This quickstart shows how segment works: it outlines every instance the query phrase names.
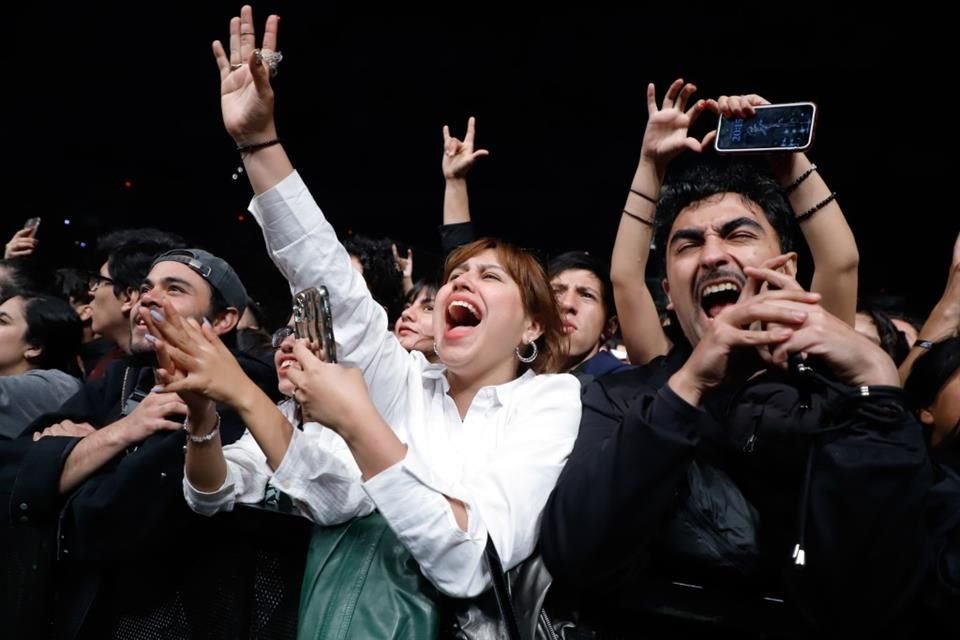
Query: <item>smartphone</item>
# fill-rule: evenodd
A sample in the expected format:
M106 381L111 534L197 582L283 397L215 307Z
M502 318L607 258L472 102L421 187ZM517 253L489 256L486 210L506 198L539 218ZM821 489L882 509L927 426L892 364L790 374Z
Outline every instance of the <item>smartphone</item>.
M24 224L23 229L31 229L32 231L31 236L35 237L36 235L41 221L41 217L30 217Z
M816 105L811 102L781 104L757 106L755 116L748 118L720 118L715 141L715 151L722 153L751 152L774 152L778 151L791 152L803 151L809 148L813 141L816 117Z
M313 343L319 344L320 350L319 357L327 363L337 363L336 347L334 339L332 317L327 289L321 286L317 288L309 288L296 293L293 302L293 315L295 336L299 339L306 339Z

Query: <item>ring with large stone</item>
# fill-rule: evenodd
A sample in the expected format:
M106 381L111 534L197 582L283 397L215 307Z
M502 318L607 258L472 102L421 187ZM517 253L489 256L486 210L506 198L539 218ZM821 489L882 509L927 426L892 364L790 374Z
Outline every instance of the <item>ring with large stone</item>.
M271 77L275 77L278 73L279 63L283 60L283 55L281 51L264 52L260 49L256 49L255 52L256 59L259 64L266 63L269 69L270 75Z

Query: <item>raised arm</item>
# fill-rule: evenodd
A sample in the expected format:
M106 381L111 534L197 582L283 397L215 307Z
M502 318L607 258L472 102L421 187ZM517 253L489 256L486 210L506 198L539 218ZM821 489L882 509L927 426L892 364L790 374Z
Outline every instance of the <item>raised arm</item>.
M803 153L774 153L767 156L774 177L784 189L813 258L815 269L810 289L821 294L823 308L853 327L855 320L858 285L859 255L855 239L836 198L817 169ZM763 97L752 94L741 96L723 96L717 101L708 101L708 106L723 116L749 118L755 114L755 106L769 104Z
M489 151L485 149L474 150L475 128L475 118L471 116L468 120L466 135L462 141L452 136L447 125L443 126L443 147L442 170L445 181L445 187L443 211L443 225L471 222L466 176L478 158L489 155Z
M655 89L652 83L647 88L648 121L644 134L640 159L625 203L612 254L611 275L618 317L630 361L635 364L643 364L669 351L671 345L662 328L654 299L646 284L645 274L650 248L657 199L669 162L685 148L700 152L709 145L714 133L708 134L702 141L688 136L688 129L704 109L704 100L687 107L696 86L678 79L667 89L661 108L657 107Z
M955 335L960 331L960 235L959 233L954 245L951 263L944 292L924 323L913 346L904 362L900 365L899 372L901 381L905 382L908 377L917 358L929 347L928 343L937 342Z

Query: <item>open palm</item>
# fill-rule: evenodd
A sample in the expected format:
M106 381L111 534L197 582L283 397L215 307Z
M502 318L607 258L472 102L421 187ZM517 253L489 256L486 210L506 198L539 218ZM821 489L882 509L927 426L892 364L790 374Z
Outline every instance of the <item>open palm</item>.
M239 142L255 142L266 135L274 135L273 127L274 96L270 83L268 66L258 61L256 53L256 38L253 22L252 8L248 5L241 8L241 17L234 17L230 23L229 56L219 41L213 42L213 50L221 78L221 107L225 127L230 135ZM265 55L276 52L279 18L272 14L266 21L260 52Z
M689 129L706 107L705 101L699 100L687 108L690 98L696 90L695 84L684 83L682 79L677 79L672 83L664 97L661 108L657 106L655 88L652 83L648 85L647 93L648 119L643 141L642 155L652 160L659 166L663 167L684 149L700 152L708 147L715 136L715 132L710 132L701 141L689 135Z

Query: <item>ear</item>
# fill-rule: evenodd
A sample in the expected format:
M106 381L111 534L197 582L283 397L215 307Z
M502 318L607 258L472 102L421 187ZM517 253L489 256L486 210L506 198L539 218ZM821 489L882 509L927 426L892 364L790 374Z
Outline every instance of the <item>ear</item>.
M212 322L212 328L214 333L219 336L228 333L235 328L239 321L240 315L235 307L228 307L214 318Z
M89 322L92 318L93 312L91 304L85 304L78 307L77 311L78 315L83 323Z
M133 307L139 299L140 295L139 289L132 287L128 287L123 291L119 297L121 304L121 310L124 315L129 315Z
M600 336L600 341L601 345L614 336L617 332L619 325L617 315L611 315L608 319L604 328Z
M935 417L932 412L928 408L924 408L919 411L918 418L921 423L925 425L929 426L934 425Z
M30 346L24 353L24 358L28 361L32 361L36 359L41 355L43 351L42 347L36 346Z
M528 320L527 325L522 335L522 340L525 345L535 341L544 333L540 323L533 320Z
M670 289L669 284L666 278L662 279L662 287L665 294L668 300L668 304L666 305L666 309L670 311L674 311L674 306L671 298L670 297Z

